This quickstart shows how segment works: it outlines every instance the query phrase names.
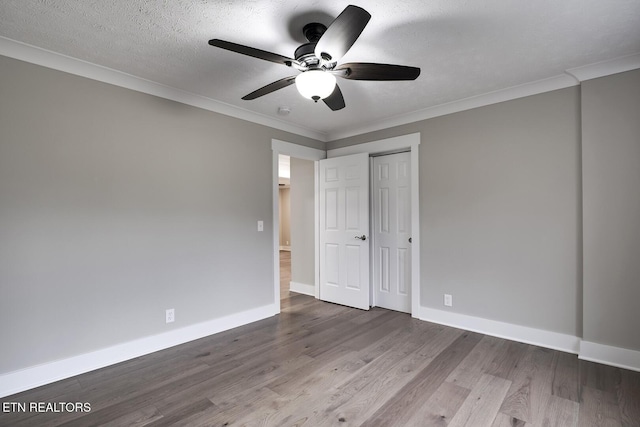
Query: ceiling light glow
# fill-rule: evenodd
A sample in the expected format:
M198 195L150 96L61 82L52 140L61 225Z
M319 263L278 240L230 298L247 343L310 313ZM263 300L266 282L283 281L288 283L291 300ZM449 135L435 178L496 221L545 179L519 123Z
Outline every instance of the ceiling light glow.
M336 85L336 79L333 74L320 70L308 70L298 75L295 80L296 86L301 95L316 102L321 99L326 98L331 95Z

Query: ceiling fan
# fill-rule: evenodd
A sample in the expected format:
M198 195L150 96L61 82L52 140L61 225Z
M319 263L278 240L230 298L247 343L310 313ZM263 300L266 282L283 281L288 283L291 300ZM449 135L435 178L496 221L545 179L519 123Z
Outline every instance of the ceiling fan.
M367 11L357 6L349 5L343 11L328 27L320 23L311 23L304 26L303 33L309 42L298 47L294 54L295 59L266 51L218 39L209 40L210 45L242 54L291 67L302 72L296 76L289 76L269 84L242 97L243 100L252 100L291 85L295 83L300 94L317 102L320 98L333 112L346 107L343 96L334 76L352 80L386 81L415 80L420 74L420 68L399 65L372 63L347 63L338 65L337 61L344 56L361 34L371 17Z

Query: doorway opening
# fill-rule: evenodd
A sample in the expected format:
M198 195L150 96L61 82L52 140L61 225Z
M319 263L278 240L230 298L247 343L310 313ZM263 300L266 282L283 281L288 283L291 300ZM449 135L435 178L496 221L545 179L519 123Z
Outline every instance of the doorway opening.
M317 224L316 217L317 195L316 187L317 161L326 158L325 151L272 139L273 161L273 210L274 274L274 300L278 313L281 308L281 300L288 298L291 292L306 294L317 297L318 272L317 267ZM284 194L281 202L280 193Z
M280 248L279 253L280 285L280 290L279 297L281 301L289 297L289 291L291 279L291 213L290 182L291 178L290 169L290 156L279 153L278 160L278 171L279 215L279 244Z

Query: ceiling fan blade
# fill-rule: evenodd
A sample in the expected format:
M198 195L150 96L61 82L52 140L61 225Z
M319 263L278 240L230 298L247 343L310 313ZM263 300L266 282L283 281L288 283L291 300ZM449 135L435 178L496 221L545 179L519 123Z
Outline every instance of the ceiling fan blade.
M238 53L264 60L289 66L298 62L294 59L290 58L281 55L266 51L218 39L213 39L208 42L211 46L217 47Z
M343 11L330 25L318 41L314 51L316 56L328 62L334 62L341 58L351 47L364 29L371 17L367 11L357 6L349 5Z
M269 84L241 98L244 100L252 100L270 93L288 86L295 83L295 76L289 76Z
M415 80L420 74L420 68L400 65L369 63L346 63L338 66L332 71L343 71L335 74L347 79L358 80L389 81L406 80Z
M331 110L336 111L341 109L345 107L345 102L341 91L337 83L331 95L323 99L323 101Z

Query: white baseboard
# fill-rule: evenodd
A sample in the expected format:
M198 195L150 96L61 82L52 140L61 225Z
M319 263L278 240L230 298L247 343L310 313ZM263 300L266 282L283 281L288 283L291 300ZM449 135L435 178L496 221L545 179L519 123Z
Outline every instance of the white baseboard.
M412 314L419 319L497 337L576 354L579 352L580 338L571 335L559 333L502 322L456 313L424 307L420 306L418 312Z
M43 385L101 368L201 338L230 329L270 317L278 313L275 304L264 306L220 318L124 343L103 349L47 363L0 375L0 397L4 397Z
M587 341L582 341L580 345L580 351L578 357L584 360L600 363L612 366L640 372L640 351L631 350Z
M313 285L305 284L291 281L290 284L290 291L299 293L311 296L315 296L315 286Z

